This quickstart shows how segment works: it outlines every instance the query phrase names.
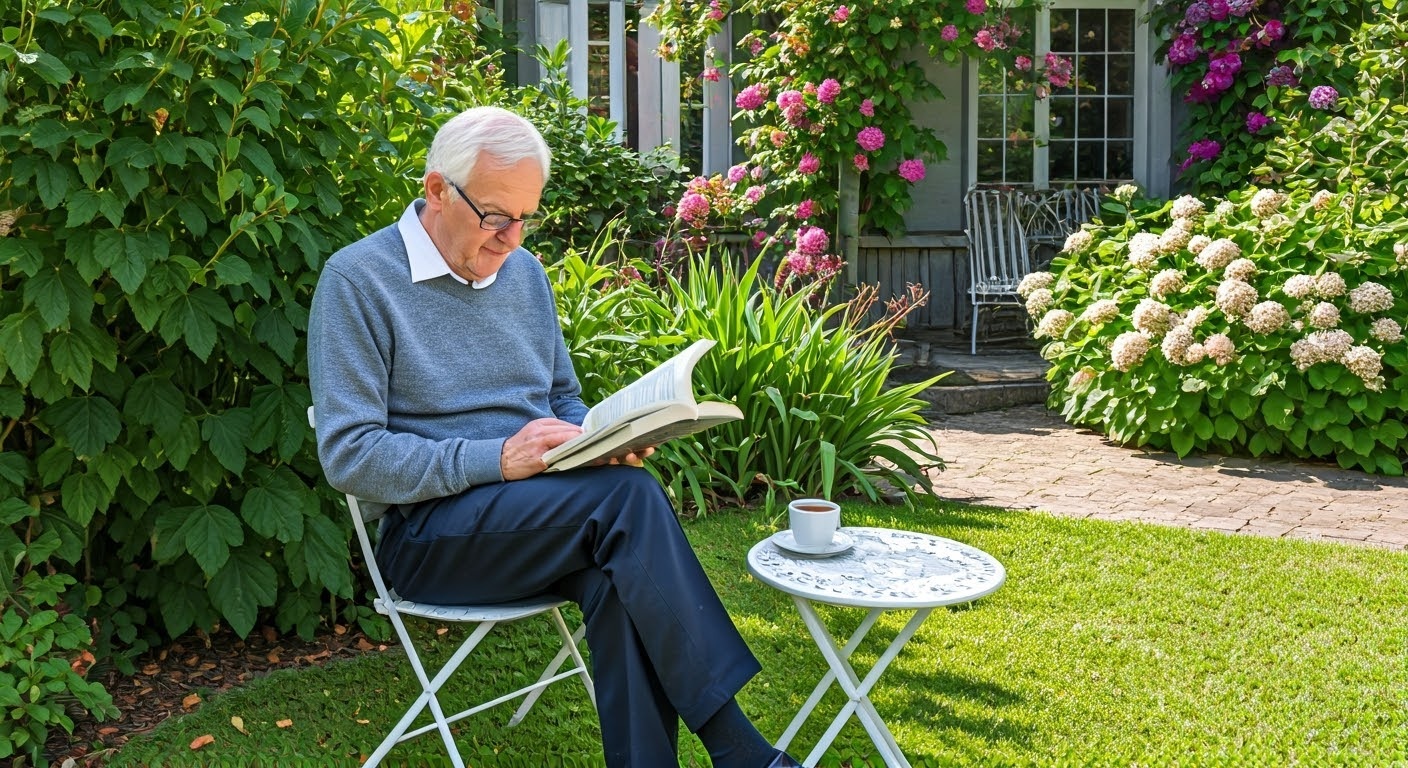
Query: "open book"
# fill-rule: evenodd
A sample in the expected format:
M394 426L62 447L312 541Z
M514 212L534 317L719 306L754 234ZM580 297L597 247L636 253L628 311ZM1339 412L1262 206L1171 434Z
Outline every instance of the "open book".
M584 420L582 434L546 452L543 456L549 472L570 469L601 459L617 457L727 422L742 419L742 412L734 404L718 402L697 403L693 395L691 378L696 362L717 342L710 340L700 340L591 408Z

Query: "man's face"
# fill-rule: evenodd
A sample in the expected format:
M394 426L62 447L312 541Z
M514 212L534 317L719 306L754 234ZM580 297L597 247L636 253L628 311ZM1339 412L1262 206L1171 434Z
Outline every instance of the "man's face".
M492 161L482 158L463 185L437 175L427 180L427 195L436 195L439 205L438 220L433 239L451 270L469 281L483 280L498 271L510 253L522 243L523 224L516 221L500 231L481 227L481 218L474 209L485 215L502 214L517 219L537 212L544 181L539 164L529 157L509 167L497 167Z

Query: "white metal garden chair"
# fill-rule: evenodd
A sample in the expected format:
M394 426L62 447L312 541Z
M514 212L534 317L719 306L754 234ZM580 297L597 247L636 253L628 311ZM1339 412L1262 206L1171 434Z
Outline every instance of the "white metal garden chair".
M1023 302L1017 291L1019 283L1031 269L1031 259L1022 220L1020 193L1012 190L972 188L964 197L970 280L970 296L973 309L972 322L971 354L975 355L980 311L983 306L1010 305L1022 306Z
M559 609L569 601L557 596L547 595L519 602L485 605L435 605L404 600L388 587L379 570L367 524L377 522L382 515L364 513L358 500L349 493L346 500L366 566L376 592L374 608L390 620L422 689L421 693L364 764L364 768L375 768L396 744L435 730L439 731L452 764L457 768L464 768L464 763L449 728L450 724L506 702L525 696L508 725L512 727L523 720L548 685L573 676L579 676L594 707L596 702L592 679L579 649L586 625L571 633ZM562 640L562 646L537 681L532 684L448 716L444 712L437 694L473 651L496 625L545 614L550 617ZM428 673L404 620L407 615L437 622L473 625L473 629L461 645L433 677ZM420 714L428 710L434 722L412 730L407 730ZM316 426L314 411L311 406L308 411L309 426ZM572 663L567 670L558 672L570 656Z

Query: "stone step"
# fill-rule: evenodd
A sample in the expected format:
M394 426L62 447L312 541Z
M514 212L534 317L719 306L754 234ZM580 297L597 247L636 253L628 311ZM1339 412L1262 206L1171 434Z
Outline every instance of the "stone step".
M936 384L917 395L931 404L932 412L946 414L969 413L1006 408L1018 405L1044 403L1050 390L1044 375L1049 365L1034 349L1023 344L979 346L978 355L971 355L965 345L960 349L953 339L941 344L925 340L899 339L895 348L897 359L890 378L894 384L922 381L942 373L948 374Z

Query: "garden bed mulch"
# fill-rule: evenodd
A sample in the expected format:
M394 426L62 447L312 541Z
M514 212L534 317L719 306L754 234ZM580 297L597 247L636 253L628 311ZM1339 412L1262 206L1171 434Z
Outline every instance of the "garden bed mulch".
M358 630L342 626L325 630L309 642L292 635L283 637L267 626L242 639L226 628L209 635L202 633L184 637L170 645L139 658L130 677L114 669L90 671L89 678L105 685L121 715L115 720L96 721L75 705L69 709L75 724L73 735L55 728L46 745L46 754L52 765L91 768L103 765L129 738L148 731L169 718L195 710L207 698L275 670L323 665L331 660L385 650L388 644L373 642Z

